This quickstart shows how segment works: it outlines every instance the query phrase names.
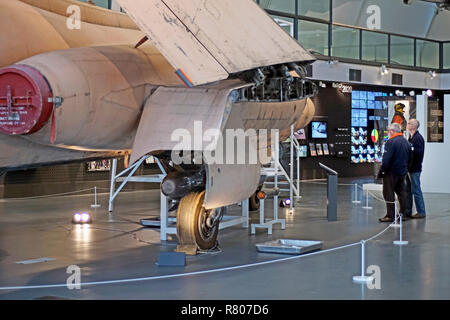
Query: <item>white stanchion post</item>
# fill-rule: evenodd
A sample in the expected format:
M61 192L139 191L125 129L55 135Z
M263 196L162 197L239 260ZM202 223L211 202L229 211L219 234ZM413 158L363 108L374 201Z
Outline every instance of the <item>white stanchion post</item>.
M365 276L365 240L361 240L361 276L353 276L353 282L360 283L366 283L374 281L372 276Z
M95 200L94 204L91 205L91 208L100 208L101 206L101 205L97 203L97 188L95 185L94 190L94 196Z
M279 162L279 133L277 129L275 132L275 153L275 157L274 162L275 160L274 179L274 188L278 188L278 174L279 166L278 168ZM278 200L278 195L273 196L274 214L274 220L278 220L278 209L279 205Z
M395 214L394 218L394 222L391 225L391 227L398 228L400 227L400 223L397 222L399 217L397 207L397 205L394 199ZM401 221L401 216L400 219Z
M115 187L117 168L117 159L113 159L112 162L111 174L110 189L109 204L108 211L111 212L113 211L114 204L114 200L113 196L115 192Z
M399 240L393 241L393 244L398 245L404 245L408 244L408 241L404 241L402 238L402 215L399 215L400 221L400 231L399 229L400 234L399 236Z
M297 200L302 198L300 194L300 158L298 145L296 149L297 151L296 155L297 157L297 182L296 180L297 186L298 196L295 196L295 200L296 198Z
M290 174L289 172L290 178L290 189L289 187L290 196L289 194L290 200L289 209L289 213L292 213L293 211L294 199L293 195L294 181L294 176L293 172L294 166L293 160L294 162L294 125L291 125L290 142Z
M365 209L369 210L374 209L368 205L369 194L369 190L367 188L366 190L366 206L363 207L363 209Z
M351 202L357 204L361 203L361 201L358 201L358 200L357 196L358 192L357 190L358 186L355 182L355 193L354 191L355 196L355 200Z

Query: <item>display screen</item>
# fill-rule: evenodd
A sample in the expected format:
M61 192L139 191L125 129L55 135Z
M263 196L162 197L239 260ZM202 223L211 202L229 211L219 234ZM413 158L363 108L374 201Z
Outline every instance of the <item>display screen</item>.
M323 144L323 154L325 155L329 155L329 153L328 144L324 143L326 144Z
M301 157L307 157L307 145L300 145L298 150L300 158Z
M351 162L356 163L368 163L381 162L382 154L382 133L381 129L388 126L383 120L387 112L387 101L377 101L375 97L387 96L388 93L371 91L356 90L352 92L351 103L351 147ZM331 146L329 144L330 152L332 154Z
M317 156L315 147L314 143L309 143L311 156L316 156L316 154Z
M87 165L87 172L109 171L110 171L111 165L111 160L98 160L96 161L91 161L86 163Z
M327 122L321 121L312 121L311 124L311 138L315 139L316 138L327 138Z
M321 144L316 144L317 155L319 156L323 155L322 148Z

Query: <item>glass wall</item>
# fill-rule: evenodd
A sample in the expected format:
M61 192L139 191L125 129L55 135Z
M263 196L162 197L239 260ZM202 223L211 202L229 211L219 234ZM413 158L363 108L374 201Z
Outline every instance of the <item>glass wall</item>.
M86 2L92 2L97 6L109 9L109 6L110 0L81 0L79 1Z
M299 10L298 14L301 15L310 17L317 18L329 21L330 15L330 0L299 0Z
M422 40L416 40L416 67L435 68L439 68L439 43L430 41Z
M356 59L359 59L359 30L345 27L337 26L333 25L332 32L332 42L331 55L337 57Z
M319 23L301 20L299 20L298 27L298 40L301 45L306 49L311 49L323 55L328 55L328 25L323 23Z
M388 35L374 32L366 31L362 31L362 60L370 61L383 62L388 63Z
M331 55L329 52L330 0L298 0L298 15L312 18L313 21L307 20L298 20L298 41L305 49L309 49L321 55L330 55L334 57L395 64L409 66L414 66L437 69L440 67L439 42L428 40L416 39L416 48L414 48L414 38L390 35L390 49L388 45L388 34L335 25L331 24L332 38ZM294 15L296 0L258 0L262 8ZM270 15L289 35L294 36L294 18L278 16ZM339 14L352 3L347 0L333 0L334 6L333 16L335 21L339 21ZM443 59L442 64L444 69L450 69L450 42L443 43ZM93 2L97 6L107 8L112 4L114 8L119 9L116 0L79 0L83 2ZM416 50L416 57L413 56Z
M450 69L450 42L442 44L444 48L443 57L443 68L446 69Z
M414 65L414 39L405 37L395 36L391 36L391 55L390 64L396 64L412 66Z
M264 8L264 9L268 9L276 11L284 12L292 14L295 14L295 0L260 0L260 6Z

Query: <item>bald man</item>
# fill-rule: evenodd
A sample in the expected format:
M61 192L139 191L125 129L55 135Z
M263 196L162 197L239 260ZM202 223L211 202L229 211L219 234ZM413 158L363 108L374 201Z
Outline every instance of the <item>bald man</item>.
M413 196L417 213L411 216L413 219L422 219L426 217L425 205L420 184L420 177L422 170L422 164L424 156L425 144L423 136L419 133L418 129L420 125L419 121L416 119L410 119L407 123L407 129L410 135L408 141L412 146L412 158L408 170L409 172L407 180L407 211L412 213L413 201Z

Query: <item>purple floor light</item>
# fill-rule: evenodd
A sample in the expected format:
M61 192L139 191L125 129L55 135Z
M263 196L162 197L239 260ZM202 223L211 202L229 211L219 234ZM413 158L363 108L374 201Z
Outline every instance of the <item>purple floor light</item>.
M74 214L72 219L72 223L77 224L88 224L92 222L92 220L89 214L86 212L80 213L78 212Z

